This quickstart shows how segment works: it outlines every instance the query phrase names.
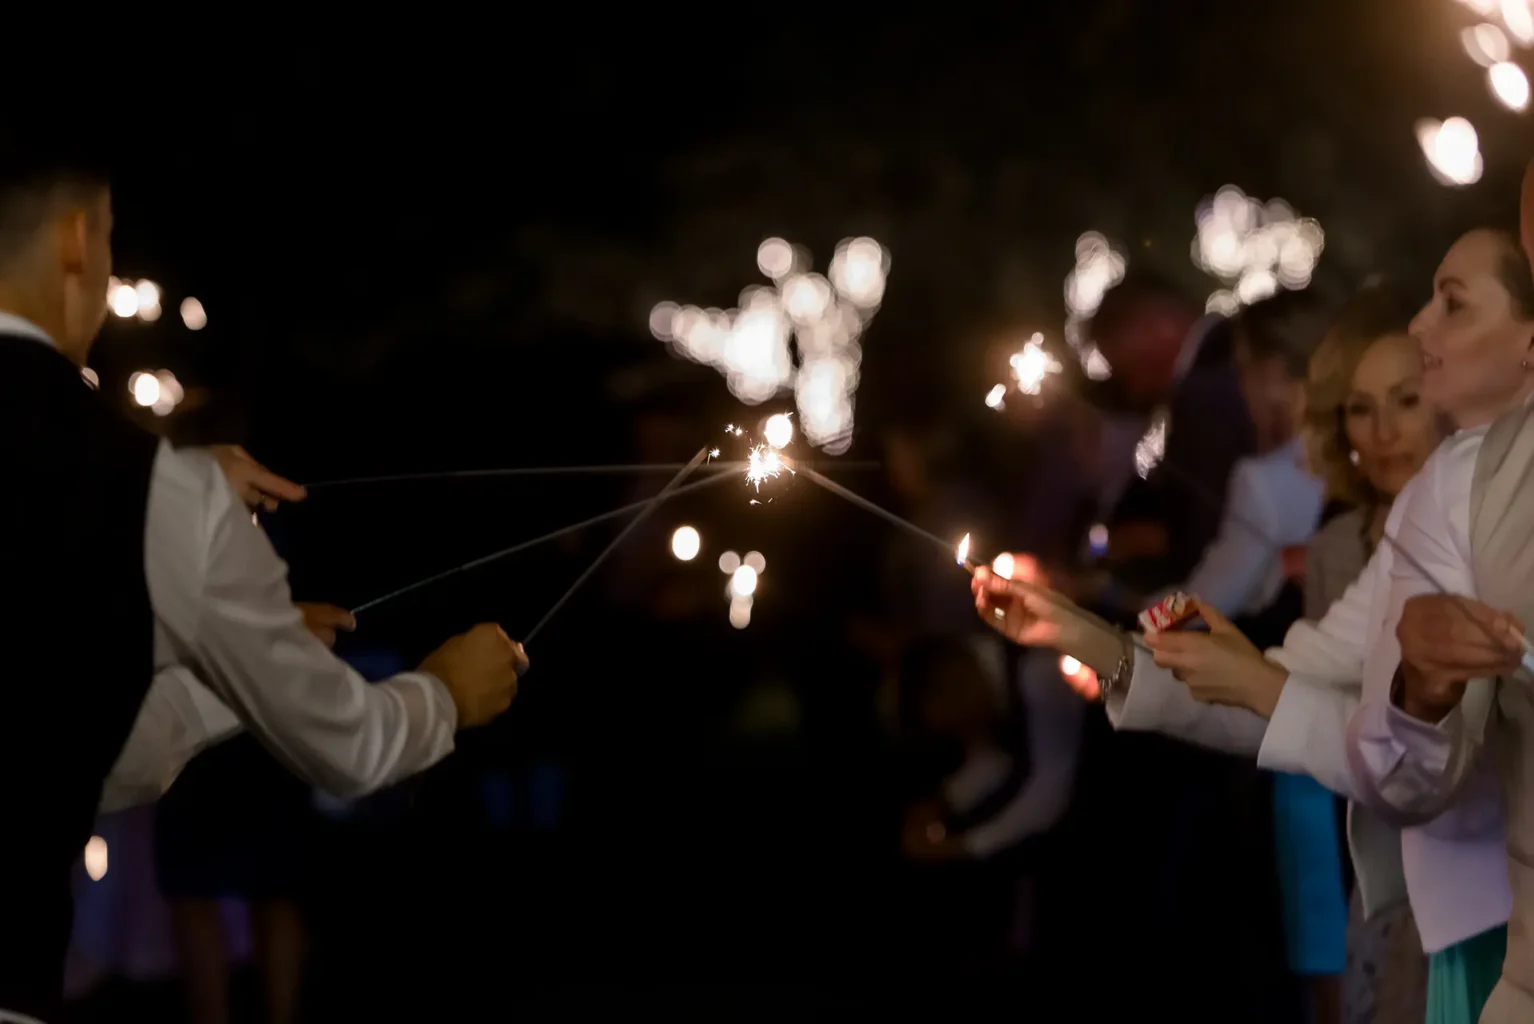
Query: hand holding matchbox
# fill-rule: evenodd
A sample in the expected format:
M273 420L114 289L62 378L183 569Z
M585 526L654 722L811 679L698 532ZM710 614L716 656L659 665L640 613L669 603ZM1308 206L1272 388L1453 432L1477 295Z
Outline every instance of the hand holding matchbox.
M1199 608L1196 599L1182 592L1175 592L1138 614L1138 621L1143 631L1148 634L1179 629L1199 616Z

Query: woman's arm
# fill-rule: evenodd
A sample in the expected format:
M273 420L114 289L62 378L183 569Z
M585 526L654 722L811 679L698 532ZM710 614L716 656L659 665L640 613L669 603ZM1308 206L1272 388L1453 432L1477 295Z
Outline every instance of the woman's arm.
M1471 683L1462 706L1440 723L1426 723L1405 713L1396 700L1402 653L1396 631L1408 599L1437 592L1438 583L1453 593L1473 597L1476 591L1468 551L1468 510L1470 487L1478 445L1461 444L1440 448L1423 472L1404 489L1385 529L1390 539L1380 545L1400 548L1389 574L1386 613L1365 667L1362 700L1349 725L1347 751L1362 802L1406 825L1427 822L1451 808L1475 770L1491 701L1489 680Z

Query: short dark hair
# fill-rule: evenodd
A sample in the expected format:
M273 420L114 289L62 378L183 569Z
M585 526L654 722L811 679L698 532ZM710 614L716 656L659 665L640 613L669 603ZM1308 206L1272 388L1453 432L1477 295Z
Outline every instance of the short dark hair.
M109 186L111 178L110 164L104 147L59 138L57 132L28 131L24 128L0 129L0 265L22 252L54 210L59 199L73 202L86 198Z
M1327 307L1311 289L1280 292L1243 308L1236 317L1236 337L1256 360L1281 359L1289 376L1297 380L1307 379L1312 355L1324 336L1327 328Z
M1197 308L1185 292L1169 279L1154 271L1146 270L1134 270L1105 292L1096 311L1088 324L1088 335L1094 340L1116 332L1149 304L1166 304L1193 310Z

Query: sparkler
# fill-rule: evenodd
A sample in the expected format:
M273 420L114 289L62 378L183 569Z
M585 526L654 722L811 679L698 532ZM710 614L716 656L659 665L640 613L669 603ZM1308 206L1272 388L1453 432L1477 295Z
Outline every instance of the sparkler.
M523 644L530 643L559 610L568 602L585 582L633 531L651 515L667 498L679 491L687 477L709 457L710 448L704 447L669 481L607 545L523 638Z
M486 555L417 581L382 596L366 602L352 609L353 616L375 608L404 595L459 574L508 557L599 524L652 507L661 495L657 495L594 516ZM734 471L720 471L704 479L686 483L669 492L665 497L672 498L716 484L722 481L738 479Z

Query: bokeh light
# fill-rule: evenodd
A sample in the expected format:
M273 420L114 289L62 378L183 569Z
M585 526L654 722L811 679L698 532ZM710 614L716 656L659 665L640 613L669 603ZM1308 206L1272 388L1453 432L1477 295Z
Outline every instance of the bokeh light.
M1441 183L1451 187L1464 187L1480 180L1483 168L1476 131L1469 121L1461 117L1452 117L1442 122L1425 118L1416 124L1416 135L1433 176Z
M193 297L188 297L182 301L179 312L184 324L189 330L196 331L203 329L207 324L207 313L199 300Z
M670 546L672 553L679 561L690 561L698 555L701 549L701 538L699 532L692 526L684 525L676 529L671 538Z
M763 433L768 445L776 449L781 449L785 447L791 442L793 435L793 427L788 414L779 413L768 418L764 426Z
M128 319L136 316L139 310L139 301L138 294L130 282L114 282L109 288L108 301L111 311L120 318Z
M732 598L729 608L729 621L732 627L738 630L743 630L750 625L753 602L751 596Z
M650 332L687 358L714 366L723 374L733 395L749 404L761 404L789 388L794 390L800 430L810 444L836 456L850 448L853 425L853 399L860 379L861 341L885 294L890 261L888 252L873 238L847 238L837 246L826 276L810 272L808 255L782 238L769 238L758 247L757 267L773 286L752 286L741 294L738 307L725 310L663 302L653 307L649 319Z
M83 864L88 877L93 881L100 881L107 873L109 865L109 857L108 844L101 836L92 836L85 846L83 853Z
M1143 479L1148 477L1151 472L1161 461L1164 456L1169 417L1167 411L1163 408L1156 411L1146 432L1137 443L1134 458L1137 474Z
M721 572L727 575L731 575L739 568L742 563L739 554L732 550L727 550L721 554L718 562L718 566Z
M1067 342L1076 353L1086 375L1093 380L1107 380L1111 375L1111 367L1093 342L1085 337L1084 326L1096 312L1106 291L1123 279L1127 266L1127 257L1113 249L1105 236L1090 230L1079 237L1075 247L1076 264L1065 280L1065 298L1067 313L1065 336Z
M1064 367L1044 347L1044 336L1035 332L1019 351L1010 357L1009 362L1019 391L1026 395L1038 395L1047 376L1059 373Z
M758 571L749 565L743 564L732 573L730 583L730 591L736 597L752 597L756 591L758 583Z
M1493 95L1502 105L1515 112L1521 112L1527 109L1530 97L1530 84L1522 68L1516 64L1504 61L1493 65L1488 70L1488 83Z
M1006 384L997 384L986 394L985 403L989 408L996 410L1005 410L1005 397L1008 390Z
M1223 285L1206 299L1206 311L1231 315L1241 307L1274 295L1280 289L1299 290L1308 286L1325 245L1325 235L1317 220L1299 217L1284 199L1260 201L1229 184L1201 204L1195 215L1196 234L1191 247L1192 262Z
M94 390L99 390L100 384L99 376L95 370L89 367L86 367L81 370L81 376L85 383Z
M128 389L135 403L142 407L151 407L161 399L161 385L155 374L143 370L132 374L128 381Z
M759 551L752 551L747 553L742 562L744 566L750 567L753 571L759 575L765 571L766 565L766 559Z
M1509 59L1511 49L1507 38L1500 28L1491 23L1484 23L1464 29L1461 34L1461 43L1467 55L1476 63L1485 68Z

